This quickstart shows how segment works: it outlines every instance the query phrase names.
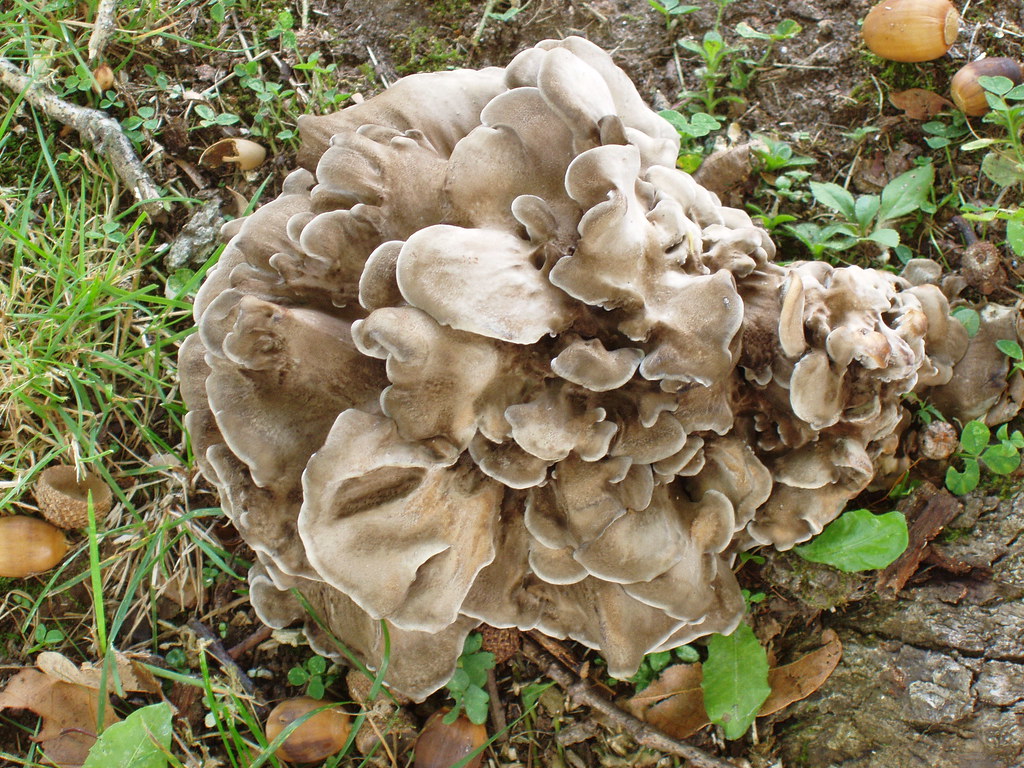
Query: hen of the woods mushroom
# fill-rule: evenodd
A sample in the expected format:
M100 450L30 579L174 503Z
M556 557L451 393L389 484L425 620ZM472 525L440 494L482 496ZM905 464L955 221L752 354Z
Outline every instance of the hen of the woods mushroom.
M1007 364L992 340L1017 337L1014 312L993 307L982 313L983 332L969 340L927 263L904 275L809 261L779 266L768 234L675 167L679 139L670 125L646 107L626 75L596 46L580 38L541 42L502 68L413 75L366 102L333 115L301 120L304 168L289 175L280 198L225 228L230 242L195 300L198 331L181 348L181 381L198 462L259 561L250 574L252 603L265 623L279 627L304 619L317 652L338 655L330 631L372 668L382 663L384 619L390 638L389 684L419 700L449 680L467 633L479 623L537 630L597 648L617 677L633 674L645 654L736 627L745 605L730 567L737 552L759 543L786 549L813 536L876 478L902 469L899 436L909 421L900 397L924 392L950 416L1008 419L1020 404L1006 395ZM323 625L311 621L296 592L307 600Z

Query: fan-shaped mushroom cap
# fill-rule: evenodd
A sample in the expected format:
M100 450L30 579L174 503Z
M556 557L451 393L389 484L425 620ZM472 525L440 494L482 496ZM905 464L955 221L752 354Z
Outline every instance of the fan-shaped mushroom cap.
M302 620L317 651L335 656L332 634L371 668L384 664L385 627L392 643L386 681L419 700L450 679L467 633L479 621L571 638L599 651L614 676L631 676L646 654L736 627L745 603L729 565L738 550L758 542L786 549L818 532L881 471L899 465L904 395L916 390L958 414L1009 418L1024 396L1024 376L1005 388L1006 360L996 356L995 339L1017 339L1014 316L989 307L970 346L926 264L904 275L812 262L774 264L775 245L744 211L729 208L674 165L680 141L673 127L649 109L608 55L584 39L547 40L517 55L507 68L414 75L364 103L331 116L300 120L305 168L288 176L279 199L223 229L230 241L195 299L196 334L182 345L179 370L198 467L219 488L223 507L256 554L251 594L258 615L275 627Z
M1019 310L989 303L980 310L980 326L976 335L967 340L966 351L953 367L949 383L927 391L928 400L948 419L956 419L964 422L974 419L987 420L988 411L995 406L1006 388L1010 363L1005 354L995 346L998 340L1017 340L1020 321Z

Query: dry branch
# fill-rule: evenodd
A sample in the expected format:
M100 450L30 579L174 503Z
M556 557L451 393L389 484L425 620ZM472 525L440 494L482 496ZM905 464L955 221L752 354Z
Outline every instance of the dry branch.
M100 0L97 10L92 32L90 36L88 47L88 58L90 62L96 63L103 54L116 28L115 18L118 0Z
M73 128L92 143L98 152L109 160L118 176L127 184L142 207L152 217L158 217L163 213L160 190L136 155L131 142L123 132L119 123L102 111L69 103L27 76L16 66L6 58L0 56L0 82L17 94L22 94L28 102L51 118Z
M522 646L523 654L542 670L545 675L556 682L576 702L590 707L598 711L612 723L626 732L639 744L657 751L678 756L688 760L693 768L736 768L733 764L711 755L696 747L676 740L625 712L596 692L587 681L581 679L566 669L563 664L541 648L532 638L524 637Z

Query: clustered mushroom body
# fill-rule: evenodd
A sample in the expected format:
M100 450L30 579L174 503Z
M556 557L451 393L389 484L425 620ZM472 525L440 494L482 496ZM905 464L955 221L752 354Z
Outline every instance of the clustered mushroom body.
M675 129L645 106L628 78L601 49L580 38L541 42L503 68L414 75L364 103L330 116L301 120L306 168L291 173L279 198L226 228L229 244L195 300L198 331L182 347L179 371L199 467L221 491L223 506L258 557L250 576L252 605L272 627L303 620L317 652L338 656L331 633L370 666L377 668L390 641L389 684L419 700L450 679L467 633L481 622L570 638L600 651L614 677L632 675L645 655L737 626L744 602L730 567L737 551L761 544L787 549L817 533L880 473L897 469L904 394L948 387L954 368L973 346L936 284L878 271L808 262L779 266L768 234L674 167L679 145ZM1017 338L1001 317L985 328Z

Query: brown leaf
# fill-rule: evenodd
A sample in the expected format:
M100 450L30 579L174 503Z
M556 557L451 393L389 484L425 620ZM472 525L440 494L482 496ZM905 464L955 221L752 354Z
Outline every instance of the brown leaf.
M87 663L78 668L70 659L56 652L41 652L36 660L36 666L45 673L57 680L98 690L103 683L101 666ZM129 692L142 692L154 694L160 693L161 689L159 684L150 672L144 667L123 654L115 651L116 671L122 690ZM107 685L109 691L116 691L115 680L108 676Z
M625 707L637 718L645 720L667 734L678 739L685 739L710 723L705 710L701 686L702 668L700 664L680 664L667 667L649 687L626 702Z
M842 655L842 645L836 633L827 629L821 636L825 646L807 654L793 662L770 670L769 681L771 692L757 716L765 716L778 711L792 703L807 697L822 685L836 667Z
M61 768L76 768L83 764L96 738L95 734L99 715L99 691L83 686L62 681L35 669L22 670L10 680L0 695L0 709L24 709L32 711L42 718L40 730L35 738L48 761ZM119 720L108 699L104 708L104 728Z
M889 99L890 103L905 112L906 117L916 120L927 120L948 108L954 107L953 103L936 93L921 88L913 88L907 90L891 93Z
M720 196L724 196L729 190L737 188L751 177L752 169L750 157L751 146L749 142L717 151L706 157L697 171L693 174L696 181Z

